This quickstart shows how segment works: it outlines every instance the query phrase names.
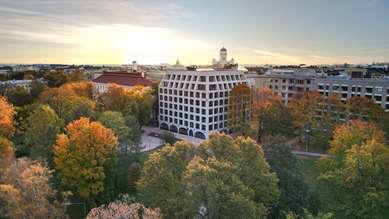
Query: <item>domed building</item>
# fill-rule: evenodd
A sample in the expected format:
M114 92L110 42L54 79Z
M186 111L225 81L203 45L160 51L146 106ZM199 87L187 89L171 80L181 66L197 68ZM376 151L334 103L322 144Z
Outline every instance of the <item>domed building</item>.
M224 47L222 47L219 52L219 58L218 62L215 58L212 60L212 64L214 68L219 69L223 69L225 68L230 69L237 69L238 65L236 64L234 59L228 60L227 51L228 50Z

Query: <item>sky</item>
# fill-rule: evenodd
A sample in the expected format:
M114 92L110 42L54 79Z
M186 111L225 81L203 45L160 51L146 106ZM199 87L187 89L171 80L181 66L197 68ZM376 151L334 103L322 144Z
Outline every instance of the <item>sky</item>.
M389 0L219 0L64 0L0 0L0 63L26 63L99 64L127 64L135 60L140 64L174 63L178 59L184 64L209 64L213 58L217 58L219 49L223 46L228 49L228 56L243 64L319 64L354 63L358 64L389 61Z

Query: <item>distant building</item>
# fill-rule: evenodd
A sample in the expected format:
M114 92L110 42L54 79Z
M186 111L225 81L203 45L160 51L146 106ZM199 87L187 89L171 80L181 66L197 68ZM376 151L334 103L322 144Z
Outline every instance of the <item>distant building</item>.
M267 71L265 74L260 75L256 74L250 74L246 77L253 82L255 87L259 89L262 88L269 88L275 93L282 97L284 104L287 105L289 101L295 94L309 91L313 91L315 89L314 80L316 76L316 71L309 69L276 69Z
M228 60L227 51L227 49L223 47L222 47L219 52L219 60L216 60L215 57L212 61L212 64L213 68L220 69L230 68L233 69L237 69L238 66L234 59Z
M9 81L4 81L0 82L0 87L2 87L6 92L9 88L18 87L22 87L26 89L28 91L30 91L31 87L31 83L32 84L34 80L7 80ZM47 82L43 79L38 79L36 81L41 83L45 83Z
M140 85L145 86L152 86L152 82L150 80L146 79L142 73L129 73L126 71L117 71L113 72L104 72L100 75L91 81L95 84L96 93L103 93L107 91L109 84L116 84L125 88L131 88L131 87Z
M355 96L359 96L366 97L372 100L380 106L387 111L389 111L389 78L383 78L379 79L371 78L361 78L355 79L348 76L342 76L319 78L317 78L315 82L316 87L315 89L325 96L334 95L338 95L342 101L346 101L348 99Z

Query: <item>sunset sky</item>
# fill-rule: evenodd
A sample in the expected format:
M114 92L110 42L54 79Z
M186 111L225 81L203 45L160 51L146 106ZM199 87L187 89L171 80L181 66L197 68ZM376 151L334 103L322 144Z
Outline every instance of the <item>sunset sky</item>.
M243 64L281 64L366 63L377 61L389 61L389 0L230 0L157 1L145 0L8 0L0 0L0 63L44 63L85 64L116 64L129 63L136 59L141 64L174 63L178 57L183 64L208 64L212 58L217 57L219 48L224 45L229 51L229 56Z

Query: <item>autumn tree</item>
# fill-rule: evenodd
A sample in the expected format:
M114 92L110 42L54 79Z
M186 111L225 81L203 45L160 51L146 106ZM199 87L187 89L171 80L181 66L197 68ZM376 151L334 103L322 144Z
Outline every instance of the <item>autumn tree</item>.
M55 168L58 172L62 187L70 190L74 193L85 199L95 197L103 191L105 187L104 183L107 175L112 171L117 149L117 138L112 130L105 128L100 122L92 122L87 118L82 117L78 120L72 122L67 125L65 129L65 133L58 135L54 149L54 160Z
M383 143L383 132L370 123L359 121L352 121L337 127L331 144L330 153L335 158L328 158L322 159L320 163L321 171L319 178L321 194L326 209L335 213L335 216L341 218L385 218L384 214L388 216L389 200L389 162L389 147Z
M181 141L171 145L167 145L160 150L152 154L145 163L141 178L138 182L138 188L146 194L152 194L150 206L159 206L163 214L168 218L192 218L201 211L209 217L252 218L265 217L270 207L276 203L279 193L277 186L277 178L275 174L270 172L270 168L263 156L262 148L249 138L240 137L235 140L225 134L212 134L209 139L197 147L187 142Z
M14 151L12 142L5 138L0 136L0 178L5 169L11 164L14 156Z
M276 94L269 89L266 88L258 90L255 94L253 108L252 126L255 130L253 137L260 142L262 137L269 136L281 135L288 136L293 133L292 117L287 107L283 103L281 97Z
M0 136L7 137L5 138L11 137L15 130L13 122L13 118L15 113L15 111L12 105L8 103L6 99L4 97L0 96Z
M86 218L89 219L102 219L100 218L109 219L128 218L135 219L160 219L163 217L160 213L159 209L152 209L144 207L142 204L136 203L128 204L124 202L119 201L115 201L108 204L109 205L104 205L91 209Z
M315 149L322 150L327 150L333 129L345 118L345 108L340 100L338 96L332 96L326 97L317 92L308 92L303 94L297 95L291 101L288 106L292 116L294 125L299 131L301 136L304 134L308 134L310 139L311 139L312 145L316 147Z
M34 162L26 158L22 158L15 161L6 171L0 182L0 215L10 218L65 218L64 208L57 199L57 192L53 190L50 184L50 179L52 175L51 171L45 166L38 162Z
M308 191L309 189L308 185L304 178L301 160L296 157L292 152L290 146L284 143L286 141L283 137L276 136L269 141L264 147L265 157L269 164L272 171L276 173L279 179L278 183L281 194L278 204L271 209L271 216L274 218L281 218L284 212L293 212L299 215L304 214L304 209L308 208L310 203L310 199Z
M111 84L106 92L100 95L98 99L99 105L102 111L108 110L121 112L124 116L131 115L135 116L139 123L140 127L148 123L151 118L152 114L152 110L154 101L154 97L152 95L152 89L145 87L141 86L137 86L127 89L114 84Z
M366 97L361 97L355 96L347 100L346 104L347 114L348 119L357 119L366 121L370 121L375 123L386 132L386 138L389 139L389 120L388 113L385 113L384 109L372 100Z
M26 119L25 142L30 148L30 154L31 158L36 159L42 158L51 163L52 161L52 146L55 142L57 134L59 134L63 126L63 122L51 108L47 105L41 105L35 109Z
M79 118L83 116L88 117L93 116L95 107L95 102L90 99L86 97L81 95L75 91L66 87L62 87L58 88L52 88L48 89L41 93L40 97L40 101L44 104L49 105L57 114L57 115L67 123Z
M252 116L252 110L253 94L251 89L247 85L243 84L238 84L232 88L229 94L228 105L228 126L232 131L241 133L246 136L250 131L250 120Z

